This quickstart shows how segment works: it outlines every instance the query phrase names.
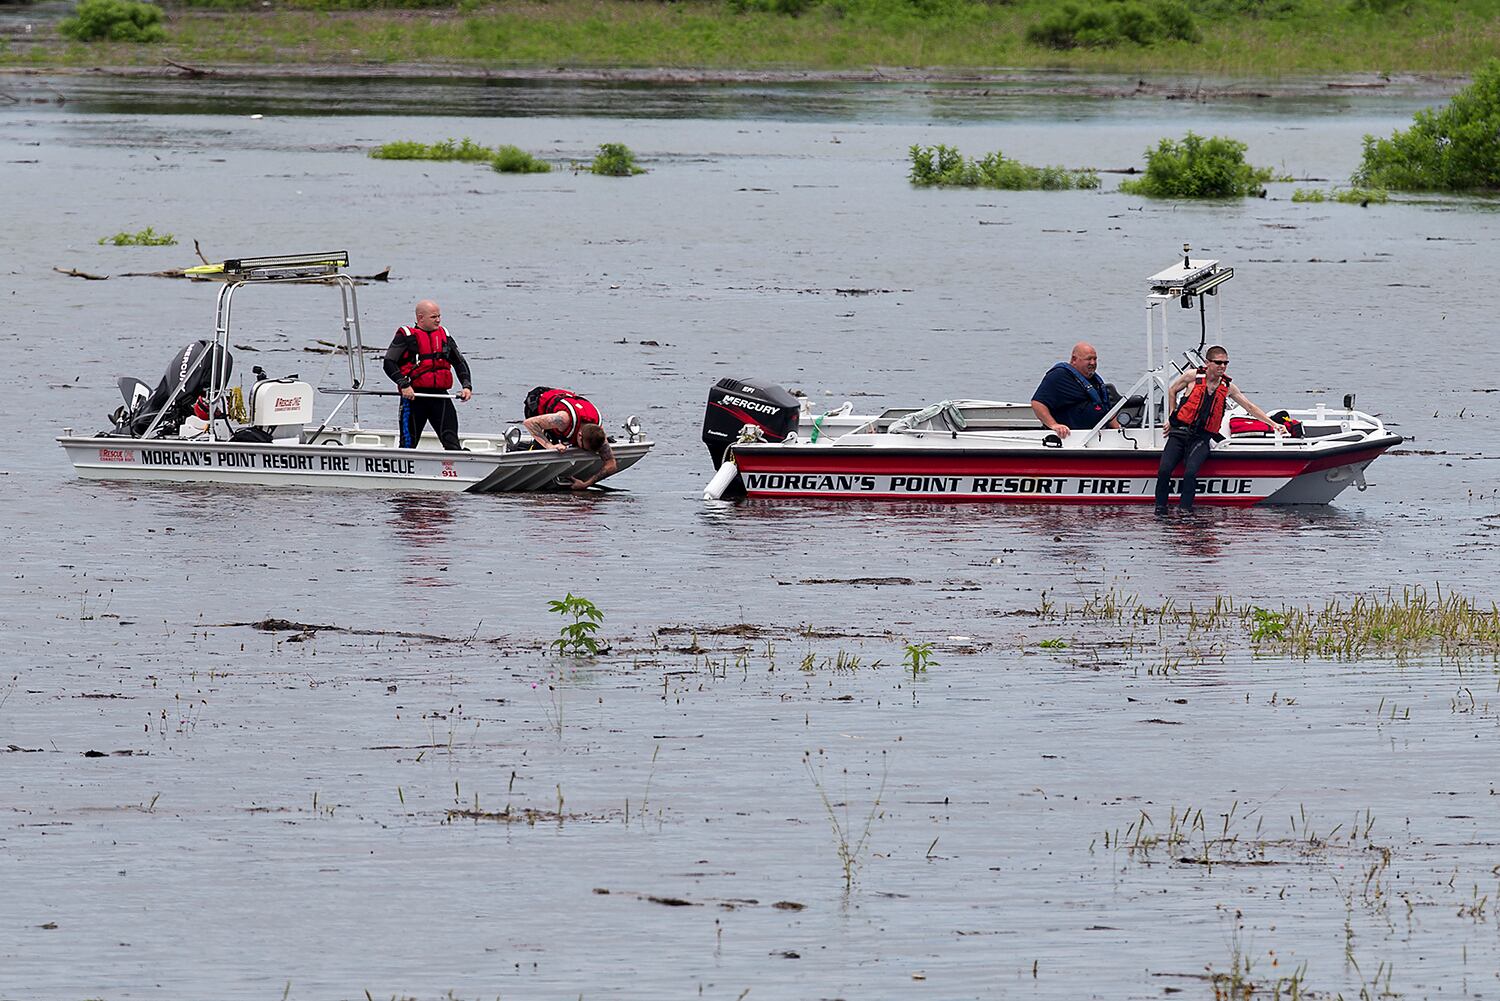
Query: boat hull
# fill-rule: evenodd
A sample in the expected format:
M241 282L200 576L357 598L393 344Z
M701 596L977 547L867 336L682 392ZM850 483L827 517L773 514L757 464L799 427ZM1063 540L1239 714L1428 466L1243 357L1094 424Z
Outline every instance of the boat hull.
M739 445L733 450L742 483L748 497L779 497L902 500L919 499L952 502L1083 504L1153 504L1160 450L1025 448L954 448L864 449L854 446ZM1363 442L1307 450L1272 446L1215 453L1199 471L1197 504L1246 508L1259 504L1327 504L1351 484L1363 488L1363 469L1402 438L1388 435ZM1180 480L1173 477L1174 504L1180 489Z
M573 448L563 453L548 450L452 452L429 448L399 449L387 445L303 444L293 441L267 443L64 435L58 439L80 477L88 479L160 482L487 493L566 489L571 477L587 477L601 462L594 454ZM621 470L640 460L651 447L650 441L611 445Z

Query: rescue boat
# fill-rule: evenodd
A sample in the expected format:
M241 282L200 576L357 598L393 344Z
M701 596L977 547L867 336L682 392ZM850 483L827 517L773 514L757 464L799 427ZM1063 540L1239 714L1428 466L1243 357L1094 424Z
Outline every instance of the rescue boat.
M1125 395L1112 394L1112 405L1096 429L1078 429L1064 439L1042 426L1027 403L951 399L920 408L897 408L873 415L854 415L849 406L818 415L781 387L763 380L723 379L710 392L702 434L717 469L704 494L708 501L735 496L1068 504L1152 504L1171 408L1169 385L1188 366L1201 366L1208 325L1205 301L1213 299L1221 333L1220 290L1235 272L1216 260L1190 259L1185 246L1182 260L1148 278L1145 373ZM1327 505L1350 486L1366 489L1365 470L1377 457L1404 440L1376 416L1355 409L1354 393L1339 404L1273 412L1292 432L1285 435L1231 405L1224 418L1224 435L1198 474L1197 504L1240 507L1259 505ZM1198 308L1201 333L1197 347L1173 361L1168 329L1168 305ZM1171 490L1176 504L1180 483L1174 479Z
M602 461L595 453L573 447L561 452L535 447L530 435L518 426L495 432L460 432L461 451L447 451L429 430L414 448L401 448L395 429L363 426L359 413L361 399L397 396L394 390L368 389L355 283L346 272L347 252L229 260L189 270L190 276L220 280L214 335L178 350L155 389L135 378L122 378L118 384L125 402L112 414L110 429L78 435L69 427L57 438L80 476L89 479L486 493L569 489L573 478L587 479ZM342 343L336 352L345 356L348 385L316 389L296 376L271 378L257 366L251 386L231 385L230 322L234 293L246 286L274 286L291 284L323 284L338 287L342 304ZM653 447L634 415L624 423L624 436L610 445L621 472L641 460ZM339 397L320 421L313 413L317 393Z

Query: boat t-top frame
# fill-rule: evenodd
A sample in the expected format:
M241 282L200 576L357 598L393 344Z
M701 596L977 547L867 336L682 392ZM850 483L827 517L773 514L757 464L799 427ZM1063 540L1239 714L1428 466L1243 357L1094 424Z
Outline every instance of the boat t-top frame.
M1148 278L1145 333L1146 372L1109 411L1103 420L1076 444L1083 447L1096 440L1122 410L1136 401L1144 400L1138 427L1147 431L1165 431L1172 408L1170 384L1185 369L1173 359L1170 341L1168 303L1177 302L1185 311L1197 305L1199 309L1200 341L1196 348L1183 353L1188 365L1202 364L1201 354L1207 339L1208 323L1205 306L1208 296L1215 300L1214 319L1218 341L1222 342L1223 325L1222 304L1218 297L1220 287L1235 276L1233 267L1222 266L1218 260L1191 259L1189 245L1184 244L1182 261ZM1156 347L1159 333L1160 347L1159 362Z
M218 279L224 282L217 295L213 348L200 358L200 364L206 360L210 367L210 378L205 397L212 415L222 403L227 406L229 393L229 337L234 294L246 285L320 284L337 285L341 296L343 341L348 363L350 391L324 422L325 427L344 403L352 401L351 413L354 428L359 426L358 395L366 380L363 344L354 280L342 270L348 266L348 251L326 253L237 258L185 269L187 277ZM142 437L151 438L181 391L185 380L180 380L177 388ZM217 421L209 420L207 431L211 440L221 440Z

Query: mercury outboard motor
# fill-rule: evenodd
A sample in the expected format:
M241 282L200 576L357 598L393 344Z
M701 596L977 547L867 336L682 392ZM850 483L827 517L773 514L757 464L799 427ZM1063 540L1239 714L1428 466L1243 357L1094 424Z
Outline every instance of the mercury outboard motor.
M758 426L768 441L780 441L797 429L800 415L800 401L780 386L765 380L725 378L719 381L710 391L706 408L702 437L710 452L715 468L721 466L728 447L738 440L742 429L746 424Z
M175 354L158 386L148 397L119 417L117 424L136 438L144 435L162 411L167 410L158 427L158 432L175 433L193 408L195 401L209 389L215 351L221 356L221 370L226 380L232 369L232 356L209 340L199 340L189 344Z

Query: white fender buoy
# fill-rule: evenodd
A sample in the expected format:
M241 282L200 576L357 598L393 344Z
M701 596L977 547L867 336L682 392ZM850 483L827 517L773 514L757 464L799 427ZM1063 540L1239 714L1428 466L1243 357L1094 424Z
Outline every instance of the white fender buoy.
M732 456L727 456L703 492L703 499L707 501L720 500L738 475L738 470Z

